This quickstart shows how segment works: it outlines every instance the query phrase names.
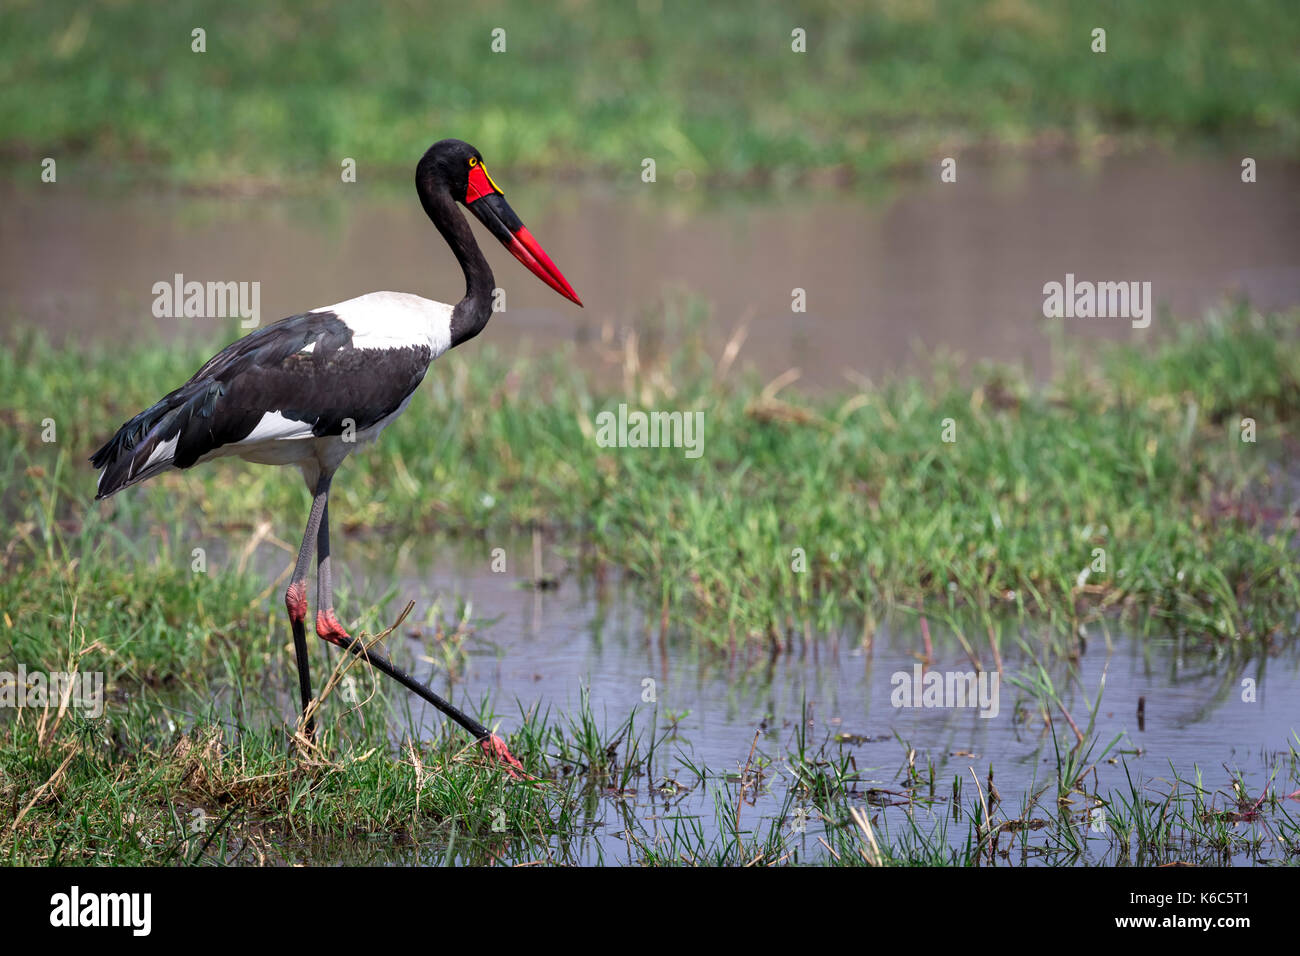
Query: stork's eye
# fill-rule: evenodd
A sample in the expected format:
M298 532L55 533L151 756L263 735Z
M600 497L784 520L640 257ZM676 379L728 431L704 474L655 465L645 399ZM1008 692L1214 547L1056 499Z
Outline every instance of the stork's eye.
M487 172L486 167L478 157L470 157L468 165L466 195L463 201L468 204L486 196L502 193L492 180Z

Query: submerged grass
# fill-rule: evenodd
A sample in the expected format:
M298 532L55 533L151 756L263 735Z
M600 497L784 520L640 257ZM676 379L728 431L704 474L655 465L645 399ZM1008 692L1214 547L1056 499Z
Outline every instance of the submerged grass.
M1274 864L1300 861L1300 740L1263 760L1263 782L1250 792L1242 775L1217 792L1171 768L1165 779L1136 779L1125 762L1126 787L1114 793L1068 781L1070 759L1100 760L1093 737L1056 752L1056 785L1028 786L1017 803L1003 802L990 767L987 782L972 774L937 781L931 759L902 741L903 759L892 771L861 766L854 750L831 738L812 744L807 712L784 743L769 730L732 769L701 767L652 732L637 734L638 713L614 727L601 727L584 696L570 721L527 713L510 743L534 779L510 782L456 738L393 733L401 721L380 691L378 712L359 707L330 724L320 749L297 752L286 728L257 730L258 708L241 707L234 716L209 703L203 713L183 715L145 692L125 695L118 689L105 718L92 720L48 710L22 709L0 724L0 858L9 864L278 865L309 862L528 864L627 863L649 866L743 866L811 863L862 866Z

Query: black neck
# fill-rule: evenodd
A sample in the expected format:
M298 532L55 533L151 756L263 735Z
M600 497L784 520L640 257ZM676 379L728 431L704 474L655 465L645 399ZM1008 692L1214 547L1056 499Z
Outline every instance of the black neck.
M418 191L425 211L452 250L463 271L466 281L466 295L454 307L451 318L451 348L472 338L482 331L491 315L492 297L495 286L493 274L474 237L466 217L457 208L448 191L433 183L418 182Z

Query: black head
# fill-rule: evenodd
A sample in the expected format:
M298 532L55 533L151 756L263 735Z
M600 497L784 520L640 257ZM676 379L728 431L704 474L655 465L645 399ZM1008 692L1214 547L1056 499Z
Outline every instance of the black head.
M477 148L458 139L445 139L436 143L427 150L417 166L417 187L446 190L455 201L466 202L469 175L472 168L482 166L483 159Z
M429 148L417 165L416 178L417 189L426 212L455 248L455 241L448 235L446 217L448 212L460 220L447 200L462 203L519 261L556 291L581 306L581 301L550 258L531 235L506 201L502 192L487 172L481 155L475 147L458 139L443 139Z

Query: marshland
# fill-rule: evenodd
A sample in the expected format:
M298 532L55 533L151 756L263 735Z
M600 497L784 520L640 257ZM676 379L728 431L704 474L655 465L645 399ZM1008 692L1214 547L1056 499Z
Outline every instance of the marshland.
M11 864L278 865L302 863L738 865L1280 865L1300 859L1300 765L1296 438L1300 401L1300 230L1295 19L1275 3L1101 5L1111 44L1100 63L1088 46L1097 4L956 4L698 10L669 3L573 4L557 16L525 3L478 4L430 36L408 6L363 18L341 3L312 8L17 4L0 13L4 218L0 225L0 510L0 858ZM411 195L412 163L441 135L474 141L516 208L585 298L578 313L485 242L507 304L480 336L436 361L404 416L340 470L333 497L337 609L350 628L503 736L530 776L511 780L438 712L320 641L312 647L320 735L310 744L299 731L293 649L281 601L310 499L298 474L227 460L166 474L100 503L88 457L121 423L180 384L214 352L249 331L241 316L157 315L156 283L259 282L259 324L378 288L455 299L463 279ZM1149 328L1122 318L1044 318L1044 283L1079 279L1151 282L1155 304ZM620 409L700 416L699 453L599 440ZM23 673L96 677L103 712L36 693ZM502 22L510 41L490 71L477 53ZM191 52L193 25L207 24L208 53ZM791 52L791 27L808 30L809 54ZM946 156L959 157L956 183L938 176ZM339 180L344 157L357 158L357 182ZM57 158L57 181L41 182L42 158Z

